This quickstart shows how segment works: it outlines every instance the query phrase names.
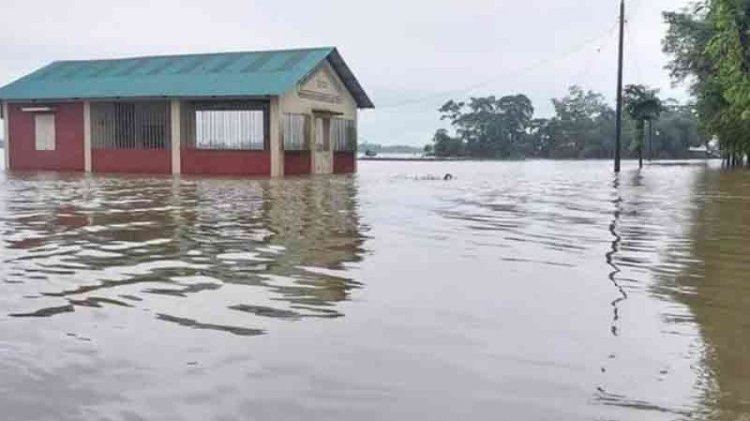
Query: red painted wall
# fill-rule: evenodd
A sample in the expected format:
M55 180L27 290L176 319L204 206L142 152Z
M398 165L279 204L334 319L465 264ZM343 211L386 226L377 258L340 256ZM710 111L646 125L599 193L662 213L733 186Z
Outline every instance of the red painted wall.
M138 173L167 174L171 173L171 150L153 149L92 149L92 169L94 172L111 173Z
M284 160L284 171L285 175L296 175L311 174L311 155L310 151L285 151Z
M270 176L271 172L271 160L270 151L243 151L221 150L206 150L188 149L186 148L181 150L181 168L183 174L239 175Z
M333 172L337 174L340 173L351 173L355 172L356 164L356 154L353 152L335 152L333 162Z
M51 170L84 171L84 153L83 149L84 137L83 104L79 102L75 103L42 104L9 104L9 140L10 168L21 170ZM55 108L56 147L54 151L36 151L35 146L35 126L34 113L21 111L21 108L28 106L49 106Z

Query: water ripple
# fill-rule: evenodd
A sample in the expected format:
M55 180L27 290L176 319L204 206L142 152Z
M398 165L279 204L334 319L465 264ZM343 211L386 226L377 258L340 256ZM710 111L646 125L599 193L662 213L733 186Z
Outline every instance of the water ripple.
M723 172L709 165L651 165L643 171L627 170L614 179L608 162L436 162L432 163L363 163L359 175L262 180L12 173L0 181L0 407L14 419L241 419L252 416L273 419L405 419L417 413L427 419L494 419L499 412L512 419L736 419L750 411L746 397L750 388L750 324L747 319L750 183L746 172ZM432 175L447 172L457 176L447 183Z

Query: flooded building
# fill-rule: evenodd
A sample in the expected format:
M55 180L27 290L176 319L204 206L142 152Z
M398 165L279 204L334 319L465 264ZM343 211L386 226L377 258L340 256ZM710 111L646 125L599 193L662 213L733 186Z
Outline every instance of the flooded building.
M5 150L6 168L17 170L59 170L66 171L271 176L352 172L356 170L357 123L358 109L372 108L373 104L335 47L308 49L146 57L119 59L55 62L0 89L0 96L7 143Z

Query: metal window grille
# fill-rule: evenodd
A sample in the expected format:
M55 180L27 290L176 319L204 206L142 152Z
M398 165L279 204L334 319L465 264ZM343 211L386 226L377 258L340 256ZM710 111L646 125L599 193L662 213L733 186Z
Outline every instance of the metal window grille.
M292 151L297 150L305 150L309 149L309 144L308 137L310 120L309 116L302 114L285 114L283 124L283 139L284 149Z
M355 151L356 149L357 136L356 131L356 122L353 120L336 118L331 119L330 128L330 135L335 151Z
M186 102L182 104L182 124L181 129L182 141L187 148L211 150L262 150L266 149L268 135L267 130L268 109L266 103L242 101L231 101L229 102Z
M92 147L98 149L168 149L170 145L170 121L169 102L108 102L92 103L91 108L92 136Z

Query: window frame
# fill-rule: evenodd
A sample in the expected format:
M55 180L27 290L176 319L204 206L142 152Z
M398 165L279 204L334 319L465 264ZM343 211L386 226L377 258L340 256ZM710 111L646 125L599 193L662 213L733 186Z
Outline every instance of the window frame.
M34 143L35 151L43 152L56 151L56 119L54 113L36 113L33 115L34 121ZM47 129L42 132L43 127L39 124L42 120L48 123ZM45 139L39 138L46 135Z
M284 151L308 151L311 149L310 142L311 138L310 134L311 122L311 116L303 113L284 113L282 116L282 143ZM296 118L300 118L302 120L301 137L302 137L301 142L292 144L291 142L288 142L288 133L287 129L291 129L293 123L292 119Z
M159 100L157 101L95 101L91 103L91 146L93 150L171 150L171 109L168 101Z
M182 119L182 126L185 131L182 134L184 142L185 148L198 151L223 151L266 152L270 150L270 107L268 101L246 100L230 100L226 101L198 101L184 102L182 110L183 114ZM256 144L261 147L238 148L230 147L198 147L198 112L213 111L217 112L226 111L239 111L262 112L261 122L262 144Z
M245 150L256 151L265 149L265 129L264 116L262 110L195 110L195 149L202 150Z
M356 152L357 148L357 122L355 119L339 117L330 118L329 137L334 152ZM341 143L338 138L338 127L335 127L340 123L344 124L342 130L344 137L344 148L340 147Z

